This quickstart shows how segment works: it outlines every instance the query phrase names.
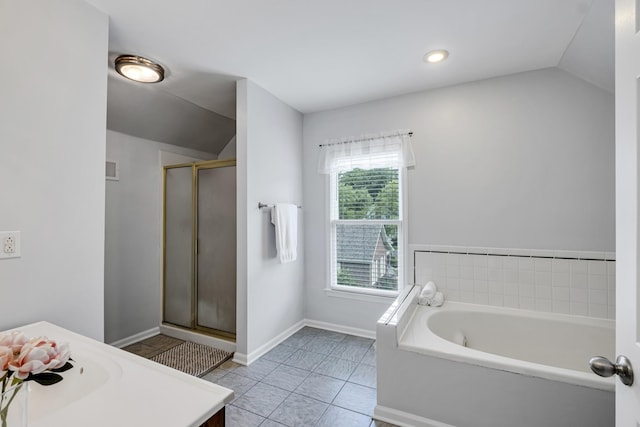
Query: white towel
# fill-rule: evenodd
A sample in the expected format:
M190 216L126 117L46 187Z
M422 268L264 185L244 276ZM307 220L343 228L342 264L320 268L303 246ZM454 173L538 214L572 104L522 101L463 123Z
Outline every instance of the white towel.
M437 292L437 288L435 284L431 281L430 281L423 286L419 295L418 304L422 305L426 305L428 306L432 305L432 301L435 296Z
M437 288L434 282L430 281L424 285L421 291L420 296L423 297L430 298L430 299L434 297L437 291Z
M276 249L281 263L285 263L295 261L297 256L297 220L298 210L296 205L290 204L277 204L272 208L271 215L271 221L275 226Z
M434 307L439 307L443 305L444 301L444 297L443 293L438 291L432 299L430 305Z

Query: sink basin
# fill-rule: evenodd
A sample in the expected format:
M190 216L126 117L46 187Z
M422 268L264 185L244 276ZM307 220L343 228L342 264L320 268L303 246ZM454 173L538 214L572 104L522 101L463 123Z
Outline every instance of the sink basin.
M33 381L29 382L28 412L28 427L110 427L117 426L194 427L200 426L222 410L233 398L233 391L80 335L46 322L39 322L19 328L28 336L46 336L57 341L70 343L74 368L60 374L64 378L61 382L48 386L39 385ZM177 401L181 410L163 410L175 407Z
M48 386L43 386L33 381L29 382L29 420L34 421L43 416L63 408L72 403L76 403L82 399L87 397L108 383L118 381L122 374L122 368L107 355L91 351L76 344L73 350L73 368L60 374L64 378L61 382Z

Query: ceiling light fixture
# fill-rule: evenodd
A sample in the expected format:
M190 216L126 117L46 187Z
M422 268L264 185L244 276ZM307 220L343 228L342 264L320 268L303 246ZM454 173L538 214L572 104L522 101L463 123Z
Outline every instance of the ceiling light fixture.
M447 58L449 54L450 53L446 50L441 49L443 50L434 50L430 52L427 53L423 58L425 62L430 63L437 63L441 62Z
M132 55L120 55L115 59L114 63L116 71L121 75L127 78L138 82L147 83L153 83L162 81L164 78L164 71L163 67L143 57Z

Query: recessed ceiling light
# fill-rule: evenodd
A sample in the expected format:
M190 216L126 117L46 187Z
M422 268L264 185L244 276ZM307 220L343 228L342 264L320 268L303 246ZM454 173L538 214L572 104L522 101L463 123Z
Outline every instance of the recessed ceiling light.
M162 81L164 78L164 71L163 67L143 57L132 55L121 55L116 58L114 62L116 71L123 76L135 81L145 83L153 83Z
M433 50L435 51L428 52L423 58L425 62L430 63L436 63L441 62L447 58L449 54L450 53L446 50Z

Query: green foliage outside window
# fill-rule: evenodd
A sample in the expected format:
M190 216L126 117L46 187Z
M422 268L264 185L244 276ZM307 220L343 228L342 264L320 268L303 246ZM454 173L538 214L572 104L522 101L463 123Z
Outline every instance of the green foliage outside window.
M399 219L399 211L398 169L379 168L369 170L355 169L339 174L338 179L339 213L339 219Z
M345 286L359 286L359 284L354 280L352 276L347 270L343 269L339 269L338 271L337 278L337 284Z
M369 209L373 206L374 200L366 188L359 188L340 182L338 191L339 195L339 219L362 219L367 217Z

